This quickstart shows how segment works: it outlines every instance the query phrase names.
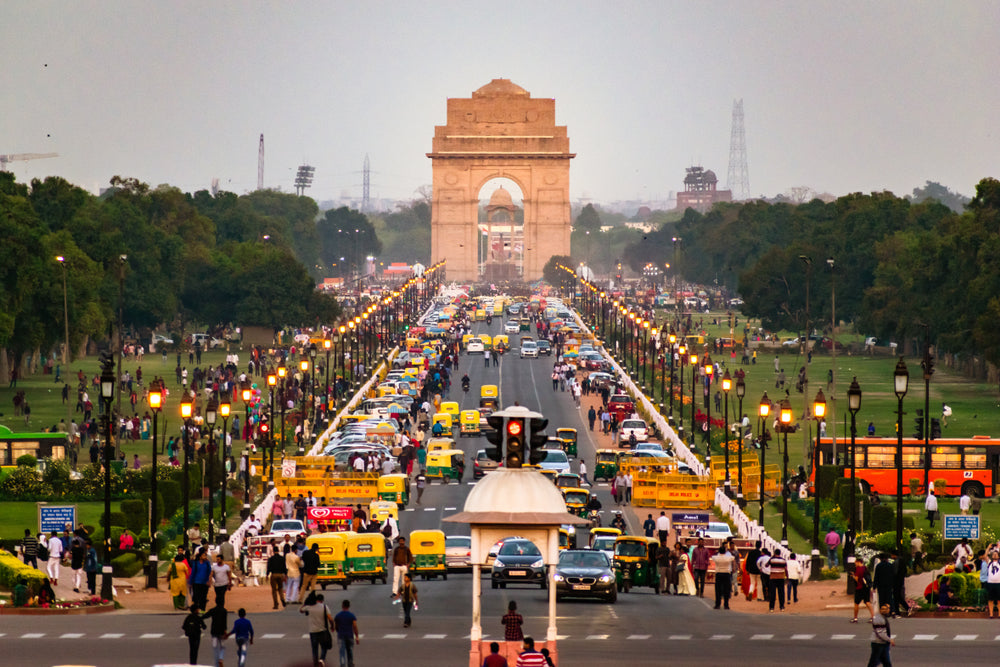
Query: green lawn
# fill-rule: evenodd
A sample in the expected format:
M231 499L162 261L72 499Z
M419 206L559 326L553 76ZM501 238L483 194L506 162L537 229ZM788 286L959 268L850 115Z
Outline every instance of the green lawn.
M0 540L7 542L11 540L21 539L24 535L24 528L30 528L33 534L38 532L38 523L37 504L33 502L25 502L5 501L0 503ZM103 501L99 502L89 502L65 503L78 505L78 521L88 525L99 526L104 509ZM120 510L120 502L112 501L111 508L113 512Z

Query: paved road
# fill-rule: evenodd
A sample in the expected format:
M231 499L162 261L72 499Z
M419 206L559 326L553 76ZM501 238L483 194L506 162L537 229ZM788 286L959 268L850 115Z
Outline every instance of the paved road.
M780 663L831 665L864 664L868 654L868 626L850 624L842 618L714 612L706 600L655 596L647 589L620 596L616 605L587 601L566 601L559 604L560 661L562 665L629 664L633 666L738 664L769 665ZM64 665L135 666L186 661L187 645L180 632L181 615L123 613L50 619L4 616L0 622L0 665L6 667ZM467 665L471 601L471 574L459 573L444 581L418 581L421 604L411 628L403 629L400 608L391 604L387 586L357 583L347 593L359 618L362 637L357 665ZM503 406L516 401L549 417L551 434L559 427L576 427L580 435L580 455L592 462L595 444L569 393L551 391L551 357L521 360L510 354L503 356L500 367L484 367L482 356L463 356L451 398L469 409L477 407L480 384L500 384ZM986 664L1000 651L1000 621L939 621L906 619L893 624L900 645L893 652L899 665ZM258 638L250 653L250 665L309 665L305 622L293 605L284 611L252 617ZM458 438L458 444L467 454L469 476L460 483L430 485L420 506L411 506L401 516L401 530L441 527L441 518L459 511L472 487L471 462L476 450L486 445L485 438ZM527 634L545 637L547 598L543 590L524 588L491 589L487 582L482 592L484 632L496 639L502 636L500 620L509 600L516 600L525 619ZM201 648L201 664L211 664L211 649L206 635ZM473 388L464 396L458 381L464 371L469 373ZM609 490L606 484L595 488L606 507L612 505ZM327 601L336 609L345 592L330 589ZM500 333L499 317L490 328L479 322L475 330ZM234 643L230 640L226 663L235 665ZM445 532L460 533L461 528L446 524Z

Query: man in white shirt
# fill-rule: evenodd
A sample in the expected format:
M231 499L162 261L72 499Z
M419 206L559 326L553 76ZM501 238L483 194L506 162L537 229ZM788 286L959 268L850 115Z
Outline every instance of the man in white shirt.
M964 493L960 498L959 504L962 515L967 515L971 507L971 498L968 493Z
M669 537L671 528L669 519L666 515L664 511L661 511L660 515L656 520L656 527L661 545L667 544Z
M366 463L365 461L365 457L361 456L357 456L354 462L355 471L361 473L365 472Z
M47 545L49 552L49 558L47 562L47 573L50 580L53 585L57 585L59 577L60 563L63 552L63 544L56 531L52 531L49 539Z
M625 486L625 503L626 505L631 503L632 496L633 482L633 478L630 471L624 476Z
M587 476L587 468L584 459L581 458L579 461L579 473L581 480L581 485L592 486Z

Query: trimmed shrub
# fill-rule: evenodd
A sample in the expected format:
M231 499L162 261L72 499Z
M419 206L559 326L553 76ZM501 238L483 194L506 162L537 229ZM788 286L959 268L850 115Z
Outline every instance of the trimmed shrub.
M37 458L34 456L29 454L25 454L18 457L15 462L18 467L24 467L35 468L37 465Z
M61 496L68 492L70 488L70 465L68 460L64 459L55 460L49 459L46 463L46 467L42 477L43 482L48 485L56 496Z
M9 552L0 551L0 587L10 590L17 584L18 579L24 578L28 587L35 592L39 591L43 579L47 577L45 573L24 563Z
M137 499L121 501L121 512L125 515L126 523L122 524L134 533L140 533L147 526L148 508L148 501Z
M120 511L110 513L111 528L118 527L125 528L127 525L127 518L125 513ZM99 518L99 522L102 528L106 528L104 514L102 513Z
M870 531L873 534L885 533L891 531L895 531L895 512L893 508L884 504L872 508L871 514Z
M0 493L6 499L15 500L36 500L40 497L48 495L51 490L48 486L44 484L34 467L20 466L5 476L0 486Z
M816 493L822 498L836 498L833 494L833 487L836 480L843 478L843 466L824 465L818 466L815 483L816 487Z
M125 552L111 559L111 563L114 576L128 578L132 577L139 573L144 568L144 563L135 552Z
M158 483L158 490L162 500L159 504L162 512L162 517L169 517L173 516L181 505L182 501L182 494L180 482L175 480L166 480Z

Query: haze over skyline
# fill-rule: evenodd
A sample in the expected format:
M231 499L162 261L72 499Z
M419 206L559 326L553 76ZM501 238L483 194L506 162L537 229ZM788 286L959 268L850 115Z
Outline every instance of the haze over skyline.
M455 2L279 3L197 2L9 2L0 7L1 84L6 95L0 118L0 154L58 152L59 158L9 164L21 182L56 174L94 192L116 174L191 191L208 188L214 176L225 189L241 194L256 188L258 136L266 135L265 186L291 191L296 166L307 162L317 169L309 196L321 200L361 196L363 156L370 155L372 198L410 199L431 180L430 148L435 125L445 125L447 97L465 97L494 78L508 78L537 97L555 98L557 124L566 125L575 157L570 170L573 200L661 200L682 187L685 166L698 165L714 170L726 187L733 99L744 99L750 192L771 197L799 185L838 195L887 189L904 196L931 179L970 196L981 177L1000 177L1000 138L990 113L999 108L1000 2L720 2L696 5L678 2L517 2Z

